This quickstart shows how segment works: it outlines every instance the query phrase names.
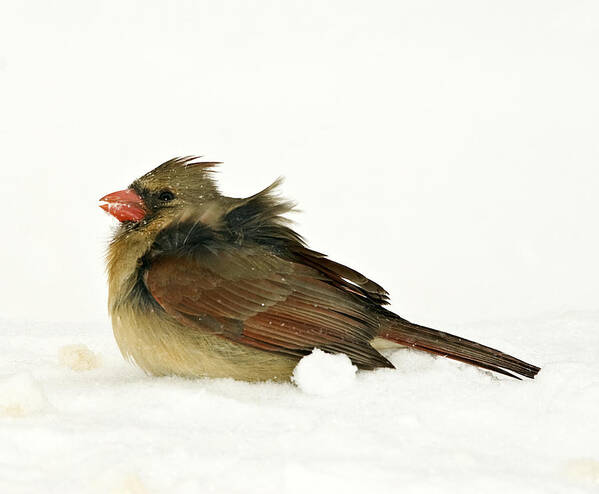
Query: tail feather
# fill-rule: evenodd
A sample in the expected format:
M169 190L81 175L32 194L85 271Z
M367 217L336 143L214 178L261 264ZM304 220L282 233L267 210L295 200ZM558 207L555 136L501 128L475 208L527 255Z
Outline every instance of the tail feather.
M540 368L497 350L457 336L430 328L409 322L394 314L390 314L382 325L379 336L383 338L406 346L415 348L473 365L519 379L514 373L533 379L540 370Z

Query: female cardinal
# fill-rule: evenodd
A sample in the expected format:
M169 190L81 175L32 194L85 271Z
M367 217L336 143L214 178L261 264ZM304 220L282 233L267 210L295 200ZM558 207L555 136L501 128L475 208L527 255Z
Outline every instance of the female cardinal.
M383 307L388 301L388 294L382 287L359 273L308 248L300 236L288 226L283 215L294 206L273 194L278 181L255 195L242 199L227 197L220 193L211 175L216 162L199 162L194 156L169 160L133 182L129 188L103 197L101 207L119 220L120 224L108 248L109 309L116 339L123 355L151 374L164 375L227 377L250 381L288 379L299 359L317 348L330 353L345 353L357 367L364 369L393 366L378 350L390 344L409 346L514 377L511 372L533 378L541 369L504 353L468 340L409 322Z

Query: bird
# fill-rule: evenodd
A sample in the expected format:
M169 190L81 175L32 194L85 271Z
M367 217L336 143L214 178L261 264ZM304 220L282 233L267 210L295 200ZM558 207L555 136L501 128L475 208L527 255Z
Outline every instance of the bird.
M107 248L108 307L115 338L123 357L151 375L193 378L231 378L243 381L289 381L298 362L316 348L328 353L345 353L358 369L395 368L383 354L390 347L408 347L476 366L486 370L516 378L534 378L540 368L495 349L448 333L410 322L388 309L389 294L383 287L360 273L308 247L305 241L292 227L286 214L295 209L295 204L279 196L280 178L256 194L243 198L227 197L220 192L214 174L220 162L203 161L197 156L185 156L169 160L132 182L128 188L101 197L99 206L120 221Z

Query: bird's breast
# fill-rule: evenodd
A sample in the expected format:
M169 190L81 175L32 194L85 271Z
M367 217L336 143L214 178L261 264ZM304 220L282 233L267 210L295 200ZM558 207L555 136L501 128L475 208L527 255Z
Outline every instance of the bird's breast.
M250 381L279 380L288 380L297 362L297 358L257 349L233 342L214 334L185 326L161 310L148 309L144 310L129 304L113 309L111 316L115 338L124 358L135 363L147 373L160 376L173 375L193 377L231 378Z

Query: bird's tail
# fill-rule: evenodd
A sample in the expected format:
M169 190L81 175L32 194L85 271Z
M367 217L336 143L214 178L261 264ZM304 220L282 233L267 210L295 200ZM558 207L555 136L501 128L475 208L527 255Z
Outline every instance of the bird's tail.
M379 336L383 338L405 346L411 347L490 370L519 379L514 373L530 378L534 378L540 368L497 350L457 336L416 324L407 321L388 311L383 317Z

